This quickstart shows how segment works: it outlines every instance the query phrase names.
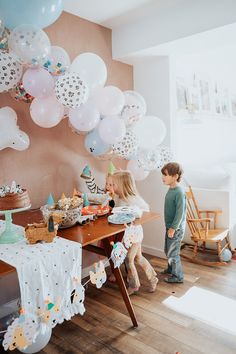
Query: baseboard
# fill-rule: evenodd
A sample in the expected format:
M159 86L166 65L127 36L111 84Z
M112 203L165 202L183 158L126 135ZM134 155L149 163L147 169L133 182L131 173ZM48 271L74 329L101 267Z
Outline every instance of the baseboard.
M160 258L166 259L166 256L163 250L161 249L160 249L153 247L142 245L142 250L143 252L153 256L156 256Z

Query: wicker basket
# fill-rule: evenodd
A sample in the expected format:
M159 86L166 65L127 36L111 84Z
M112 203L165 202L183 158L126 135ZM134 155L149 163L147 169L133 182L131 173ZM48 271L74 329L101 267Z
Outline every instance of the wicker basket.
M42 206L40 209L43 215L44 220L47 221L50 215L54 214L52 213L54 212L59 215L60 213L63 217L63 219L59 224L59 228L61 229L70 227L74 225L78 222L81 215L82 205L83 207L82 203L81 205L75 208L67 210L52 209L50 206L46 205Z

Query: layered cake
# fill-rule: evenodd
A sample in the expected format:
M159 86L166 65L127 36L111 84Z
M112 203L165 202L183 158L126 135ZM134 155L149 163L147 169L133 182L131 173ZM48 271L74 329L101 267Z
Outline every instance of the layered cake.
M23 189L13 181L11 185L12 186L5 185L1 187L0 188L0 210L11 210L21 208L29 207L30 205L30 199L28 193L26 189Z

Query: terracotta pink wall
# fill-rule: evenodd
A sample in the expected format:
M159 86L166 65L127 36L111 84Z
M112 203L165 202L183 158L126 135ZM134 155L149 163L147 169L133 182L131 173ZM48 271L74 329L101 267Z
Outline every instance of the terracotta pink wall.
M91 156L84 148L83 143L84 137L74 134L68 126L67 119L63 119L59 125L53 128L47 129L41 128L34 124L29 114L29 105L24 103L17 102L7 93L5 94L0 94L0 107L9 106L15 110L18 116L18 124L22 130L26 132L30 138L30 146L27 150L20 152L9 148L0 151L0 185L15 180L29 190L30 195L33 207L38 207L45 203L51 191L56 199L64 192L68 195L72 193L74 186L78 187L83 190L85 188L84 183L79 176L83 167L87 163L91 166L95 173L100 184L104 184L104 175L108 165L108 161L100 161ZM78 17L64 12L60 18L51 26L46 29L52 45L57 45L63 47L68 53L72 59L79 54L87 51L95 53L102 57L107 66L108 72L108 79L107 84L115 85L122 90L132 89L133 85L133 70L131 66L112 60L111 47L111 30L82 19ZM115 162L118 167L124 167L124 162L120 160Z

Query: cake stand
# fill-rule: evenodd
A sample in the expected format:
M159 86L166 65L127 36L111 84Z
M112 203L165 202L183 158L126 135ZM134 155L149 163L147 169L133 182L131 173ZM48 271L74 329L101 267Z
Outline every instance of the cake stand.
M10 210L0 210L0 214L4 214L5 216L5 229L0 235L0 244L4 244L15 243L23 239L24 238L24 234L20 231L18 226L13 224L12 223L12 214L15 213L24 211L30 209L31 205L28 206L23 208L14 209Z

